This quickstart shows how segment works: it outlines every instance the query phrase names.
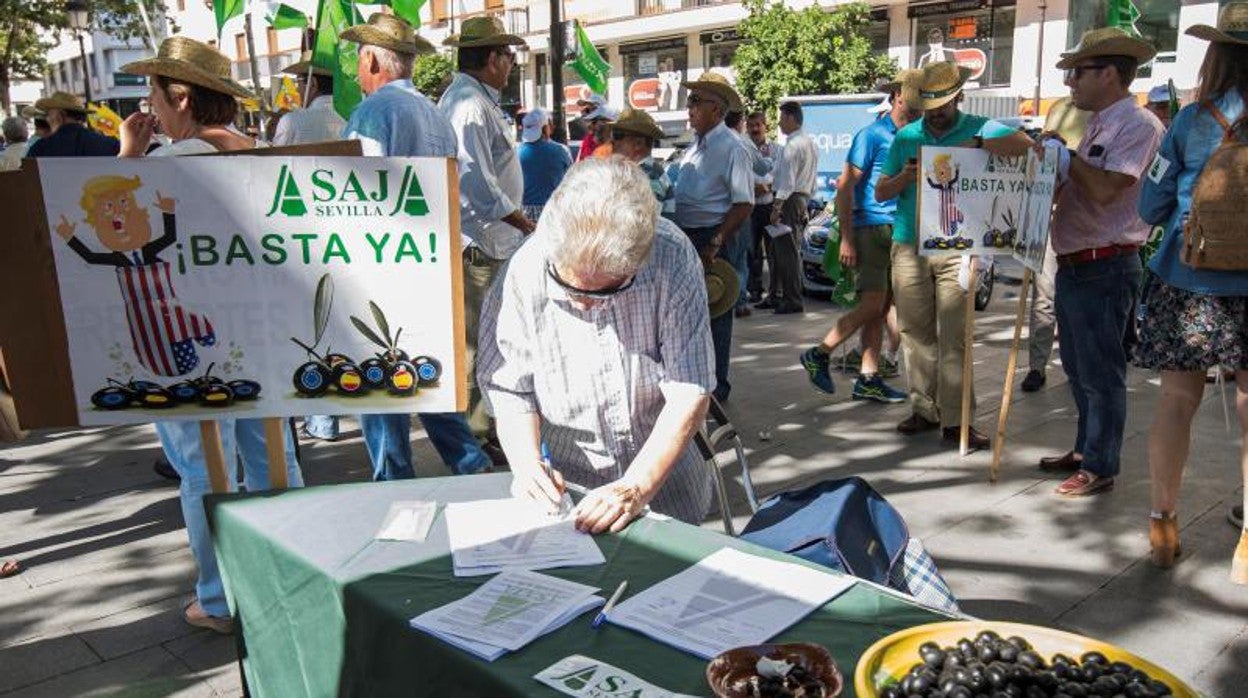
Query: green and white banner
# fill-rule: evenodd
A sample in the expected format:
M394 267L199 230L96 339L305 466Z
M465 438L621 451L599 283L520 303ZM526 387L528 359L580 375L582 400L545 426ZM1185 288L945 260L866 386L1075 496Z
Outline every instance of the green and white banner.
M276 417L309 414L445 412L463 409L466 397L459 236L450 198L454 162L437 158L237 157L226 158L66 159L45 161L39 166L53 248L80 425L117 424L219 416Z

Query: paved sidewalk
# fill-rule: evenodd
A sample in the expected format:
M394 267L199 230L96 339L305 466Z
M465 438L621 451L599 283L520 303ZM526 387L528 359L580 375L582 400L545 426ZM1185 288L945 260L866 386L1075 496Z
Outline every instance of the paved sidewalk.
M737 321L732 396L727 406L744 438L759 495L835 477L861 474L902 510L914 534L922 537L965 609L976 616L1057 626L1117 643L1165 666L1212 697L1244 696L1248 678L1248 589L1228 583L1229 558L1239 535L1225 521L1225 510L1240 497L1237 426L1226 430L1221 396L1210 389L1198 417L1180 508L1184 558L1174 570L1162 573L1147 562L1147 431L1157 393L1155 377L1133 370L1123 474L1112 494L1069 502L1050 494L1057 481L1034 469L1038 457L1067 451L1073 439L1073 406L1056 360L1044 391L1030 395L1016 391L1003 474L996 486L987 484L988 453L959 458L932 433L906 438L893 430L909 409L850 401L851 380L837 375L838 395L828 397L810 389L796 356L824 332L839 312L829 304L811 301L806 316L757 315ZM151 471L159 449L151 427L45 431L20 444L0 447L0 559L20 558L27 571L0 583L0 696L235 696L241 693L232 641L183 624L180 608L191 599L194 575L175 487ZM1018 287L1003 277L990 310L978 315L975 353L978 428L994 432ZM370 472L358 430L339 443L304 443L305 480L311 485L367 480ZM446 474L422 433L415 445L421 474ZM735 491L738 524L746 519L742 493Z

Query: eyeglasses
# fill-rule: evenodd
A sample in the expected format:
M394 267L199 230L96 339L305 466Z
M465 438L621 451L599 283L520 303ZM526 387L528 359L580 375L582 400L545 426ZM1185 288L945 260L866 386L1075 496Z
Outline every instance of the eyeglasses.
M498 55L503 56L510 60L514 62L516 58L516 54L514 51L507 49L503 49L495 52Z
M635 283L636 275L632 276L623 282L615 286L603 289L588 290L579 288L568 283L559 276L553 264L548 261L546 265L547 274L554 282L571 295L598 300L604 300L612 297L628 289Z
M1065 79L1072 81L1079 80L1083 73L1093 70L1100 70L1109 67L1109 64L1099 63L1094 63L1067 69L1065 72Z
M696 95L690 95L686 100L687 106L696 106L700 104L715 104L719 102L714 99L699 96L695 94Z

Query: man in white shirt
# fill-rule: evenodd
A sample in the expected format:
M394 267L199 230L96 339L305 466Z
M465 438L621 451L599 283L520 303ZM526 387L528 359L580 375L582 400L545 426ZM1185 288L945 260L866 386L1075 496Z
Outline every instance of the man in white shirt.
M528 48L523 39L507 33L500 19L491 15L466 19L459 34L448 37L443 44L456 47L458 72L438 103L452 125L458 140L458 169L460 180L461 229L464 236L464 295L469 394L469 419L475 435L488 440L492 457L501 455L475 379L475 359L481 308L489 287L504 264L536 226L523 212L523 174L514 141L514 129L499 103L515 62L515 47Z
M781 161L776 173L774 202L771 217L772 223L782 223L792 230L788 233L773 239L774 258L768 298L757 307L772 307L777 315L804 312L802 301L802 272L799 247L808 218L807 205L816 185L818 153L814 141L802 131L803 113L799 103L785 102L780 105L780 129L787 136Z
M27 141L28 137L28 131L24 120L16 115L4 119L0 129L3 133L5 147L0 157L0 171L8 171L20 169L22 159L25 155L28 147Z
M282 72L295 76L300 94L304 96L306 107L285 114L279 121L271 143L276 146L283 146L340 140L347 121L335 111L333 104L333 76L330 70L312 65L311 52L304 52L300 61L285 68Z

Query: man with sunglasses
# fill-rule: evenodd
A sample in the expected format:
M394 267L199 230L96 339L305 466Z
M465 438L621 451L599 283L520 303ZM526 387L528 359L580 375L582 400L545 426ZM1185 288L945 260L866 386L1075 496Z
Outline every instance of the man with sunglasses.
M684 152L677 170L675 221L691 240L708 269L716 255L732 262L737 245L744 244L738 233L752 212L754 175L750 156L743 144L723 122L729 111L741 111L743 107L740 97L724 77L716 73L706 72L696 80L681 83L691 92L686 102L690 126L695 134L695 140ZM715 352L716 385L713 396L721 402L727 399L731 389L728 378L734 313L729 312L712 319L710 323Z
M1131 323L1142 272L1138 248L1148 237L1149 227L1137 214L1142 178L1154 159L1164 130L1158 119L1138 104L1129 90L1139 65L1152 59L1156 52L1150 44L1114 27L1085 32L1078 46L1062 55L1057 67L1066 71L1065 81L1075 107L1092 112L1077 150L1060 149L1059 182L1050 240L1058 262L1055 302L1061 359L1078 411L1078 427L1073 451L1040 460L1041 470L1071 474L1054 492L1069 497L1092 495L1110 490L1117 476L1126 417L1126 344L1133 332ZM1046 143L1059 140L1046 134Z
M536 226L522 211L524 185L521 165L514 141L514 130L499 103L515 62L514 48L528 49L523 39L507 32L498 16L479 16L464 20L459 34L448 37L443 44L456 47L457 72L438 104L450 121L458 138L458 170L460 178L461 229L466 241L463 257L465 318L468 367L469 419L474 435L486 441L486 449L497 463L502 459L471 368L475 357L481 304L496 274Z
M491 406L513 474L512 494L559 506L568 482L589 488L575 509L576 526L586 532L620 531L647 507L695 525L703 520L712 501L709 474L690 440L707 413L713 360L703 268L690 241L674 224L660 217L647 176L623 156L577 162L549 201L533 239L515 254L491 290L482 312L478 378Z

